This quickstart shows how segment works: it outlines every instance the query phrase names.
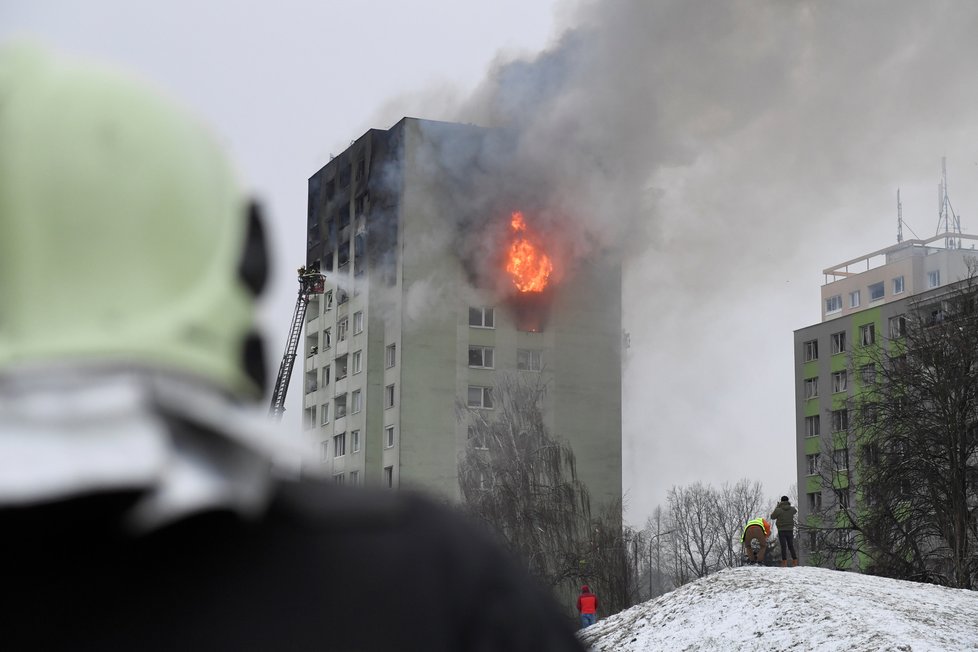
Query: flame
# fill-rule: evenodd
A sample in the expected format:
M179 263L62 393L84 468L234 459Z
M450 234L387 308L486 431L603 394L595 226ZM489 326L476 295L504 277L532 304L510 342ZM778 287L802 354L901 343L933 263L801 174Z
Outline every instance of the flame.
M511 275L515 287L521 292L540 292L546 287L554 265L548 255L527 238L527 228L521 212L517 211L512 214L511 224L515 237L510 246L506 263L506 271Z

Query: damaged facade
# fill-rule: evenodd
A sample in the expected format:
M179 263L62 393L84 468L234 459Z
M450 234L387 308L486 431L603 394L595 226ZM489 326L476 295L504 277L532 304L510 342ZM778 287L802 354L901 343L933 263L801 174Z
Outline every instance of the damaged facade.
M500 163L513 146L504 133L471 126L405 118L388 130L370 130L309 179L307 265L322 270L327 279L326 294L312 298L307 315L304 342L304 428L318 446L321 469L340 483L423 489L454 500L458 498L457 462L467 443L468 427L459 405L493 411L493 386L503 374L537 374L548 386L543 418L553 434L568 441L576 454L579 476L591 493L594 509L621 498L621 267L620 258L596 249L572 263L561 259L558 230L551 223L536 224L538 242L547 247L552 238L556 270L546 291L515 293L495 242L510 229L510 212L518 208L531 213L544 194Z

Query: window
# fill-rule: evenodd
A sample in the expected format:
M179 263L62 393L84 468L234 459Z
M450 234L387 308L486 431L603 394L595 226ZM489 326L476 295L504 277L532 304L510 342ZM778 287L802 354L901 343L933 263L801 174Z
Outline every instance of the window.
M305 429L312 429L315 425L315 413L316 409L315 406L304 409L303 418L303 425Z
M349 324L348 318L344 318L338 322L337 327L337 336L339 343L346 340Z
M811 340L803 343L804 357L805 362L813 361L818 359L818 340Z
M820 490L819 492L809 493L807 494L808 502L808 506L809 512L817 512L821 510L822 506L822 498Z
M321 457L321 461L325 461L328 459L329 451L329 443L330 445L329 439L325 441L321 442L320 447Z
M805 393L805 398L810 399L818 397L818 377L813 378L805 379L804 383Z
M892 294L901 294L904 290L904 276L893 278L892 283Z
M385 402L384 406L386 410L386 408L390 408L394 406L395 386L394 384L390 384L385 387Z
M346 416L346 407L347 395L343 394L342 396L339 396L334 399L334 404L335 418L339 419Z
M360 412L362 408L362 393L360 389L352 391L351 398L351 412L355 414Z
M324 425L329 422L329 403L325 403L320 407L321 419L321 424Z
M875 343L875 323L871 323L860 326L860 338L863 346L869 346Z
M848 449L841 449L833 451L833 462L835 470L846 470L849 468L848 464L849 460L848 455Z
M871 301L875 301L880 300L884 298L884 282L879 282L868 286L868 289Z
M820 435L820 415L811 416L805 417L805 433L807 437L814 437Z
M826 298L826 308L825 312L830 313L837 312L842 310L842 299L841 295L835 295L830 297Z
M875 384L876 378L876 365L871 363L860 367L860 374L861 380L864 385L870 385Z
M928 272L928 288L937 288L940 284L940 271L938 270Z
M360 439L360 430L354 430L350 432L351 436L351 452L355 453L359 452L361 448Z
M831 334L831 344L832 354L838 354L846 351L846 333L843 331Z
M849 506L849 493L847 489L842 489L840 490L836 490L836 496L838 505L840 509L847 509Z
M341 305L345 303L349 300L349 295L347 291L342 289L337 289L337 305Z
M520 370L537 371L541 371L542 367L542 358L541 351L528 349L517 349L517 368Z
M480 430L477 426L470 424L467 430L467 440L472 443L473 448L480 450L488 450L485 439L484 433L480 432Z
M324 349L329 349L331 346L331 328L326 328L323 332L323 343Z
M835 410L831 412L832 424L832 432L840 432L848 430L848 411L844 408L839 410Z
M394 446L395 437L394 434L394 426L385 426L385 448L390 448Z
M817 475L819 471L819 454L814 454L806 455L807 473L809 475Z
M832 387L833 393L845 392L847 389L847 371L845 370L831 373Z
M817 530L813 530L806 533L807 535L807 539L808 549L813 552L817 552L820 547L819 545L818 532Z
M353 330L354 334L360 334L363 330L363 311L356 311L353 316Z
M384 468L384 485L388 488L393 488L393 466L388 466Z
M352 355L352 366L353 368L352 373L355 374L362 372L362 350L357 350Z
M467 394L467 404L469 407L482 408L493 408L492 397L492 388L480 386L469 386Z
M322 371L323 387L327 386L330 382L331 376L331 367L327 364Z
M905 315L899 315L891 318L888 321L888 330L890 338L894 339L905 336L906 330L906 320Z
M325 292L324 297L324 309L327 311L332 309L333 305L333 294L332 290Z
M337 435L333 437L333 445L334 457L339 457L345 455L346 445L346 436L345 432Z
M348 365L348 355L343 355L339 356L335 359L336 373L336 379L339 380L343 379L347 377Z
M391 368L395 366L396 362L396 344L391 344L386 346L385 354L386 362L386 367Z
M849 293L849 308L855 308L860 306L860 293L859 289Z
M481 307L477 308L469 307L469 325L475 327L490 328L494 328L494 313L493 308L487 307Z
M349 475L350 485L355 487L360 485L359 471L351 471Z
M493 368L493 348L482 346L469 346L468 351L468 363L470 367Z

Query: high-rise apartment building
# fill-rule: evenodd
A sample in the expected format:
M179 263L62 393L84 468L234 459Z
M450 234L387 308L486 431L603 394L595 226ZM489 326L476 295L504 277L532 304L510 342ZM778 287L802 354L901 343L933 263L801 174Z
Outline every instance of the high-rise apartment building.
M936 246L937 241L948 239L945 233L928 239L905 241L823 270L825 281L821 289L822 322L794 331L794 366L795 370L797 466L800 524L810 523L813 515L823 518L842 502L861 500L857 487L860 478L850 470L850 450L856 450L853 432L850 428L849 400L874 383L876 371L873 364L861 364L858 354L861 347L884 346L903 337L910 311L933 308L935 320L940 316L942 296L958 281L969 276L968 262L978 256L975 250L961 248L960 241L978 239L974 236L954 234L951 246ZM818 544L817 533L811 529L799 542L802 561L809 561ZM832 468L834 486L827 487L825 468ZM839 537L852 536L840 528Z
M405 118L388 130L370 130L309 179L307 265L324 272L328 292L311 300L305 323L303 402L305 430L319 447L321 468L339 483L419 488L454 500L459 496L457 466L468 440L468 410L495 410L493 387L508 375L532 375L548 385L543 416L552 433L568 442L576 453L578 472L597 506L621 498L621 263L615 256L596 252L561 267L558 251L550 251L559 270L541 292L520 292L507 274L500 243L515 236L517 211L523 211L528 229L534 229L535 198L532 183L515 179L502 164L513 144L506 133L472 126ZM535 243L546 250L550 225L538 227Z

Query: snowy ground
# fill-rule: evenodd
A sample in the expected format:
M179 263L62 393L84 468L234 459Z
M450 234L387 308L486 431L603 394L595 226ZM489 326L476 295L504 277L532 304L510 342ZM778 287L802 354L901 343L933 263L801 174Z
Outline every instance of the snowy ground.
M821 651L913 651L978 650L978 591L966 591L817 568L741 567L720 572L601 621L579 633L581 640L595 652L616 652L704 650L767 652L776 650Z

